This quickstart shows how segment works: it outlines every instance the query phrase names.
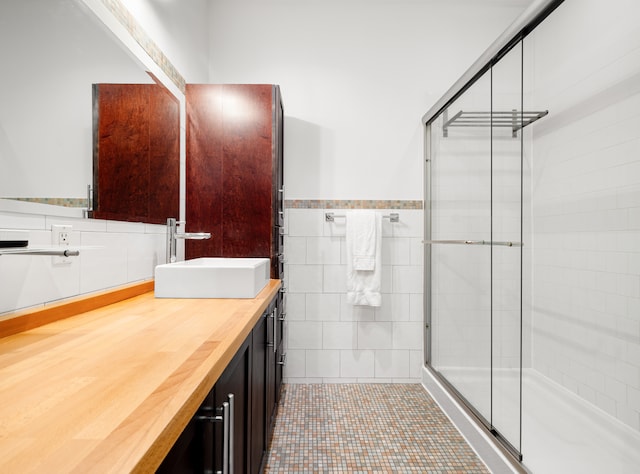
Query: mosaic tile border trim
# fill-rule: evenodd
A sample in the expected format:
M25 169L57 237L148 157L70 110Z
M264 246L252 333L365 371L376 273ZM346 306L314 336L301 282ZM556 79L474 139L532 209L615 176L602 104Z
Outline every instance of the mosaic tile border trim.
M87 198L23 198L5 197L4 199L26 202L41 204L53 205L58 206L72 208L87 208Z
M100 0L127 30L135 40L171 80L179 89L183 94L186 90L186 81L161 50L142 28L132 15L119 0Z
M415 200L285 200L285 208L296 209L412 209L419 210L423 209L423 201Z

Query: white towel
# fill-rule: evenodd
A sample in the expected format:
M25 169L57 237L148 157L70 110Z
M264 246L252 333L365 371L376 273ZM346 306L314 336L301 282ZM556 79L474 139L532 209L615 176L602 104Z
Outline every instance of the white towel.
M347 214L346 233L347 255L347 301L354 305L381 306L381 301L381 216L374 211L351 211Z

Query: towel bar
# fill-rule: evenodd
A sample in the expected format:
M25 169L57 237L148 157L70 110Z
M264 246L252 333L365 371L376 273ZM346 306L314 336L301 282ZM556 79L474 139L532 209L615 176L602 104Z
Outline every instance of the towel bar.
M347 216L344 214L335 214L332 212L328 212L326 213L325 214L325 221L328 222L334 222L335 218L344 218ZM383 215L382 218L385 218L390 219L390 222L395 223L399 222L399 213L391 213L388 215Z
M19 248L14 249L4 249L0 250L0 255L32 255L55 256L68 257L75 256L79 256L79 250L63 249L59 250L53 249L39 249Z

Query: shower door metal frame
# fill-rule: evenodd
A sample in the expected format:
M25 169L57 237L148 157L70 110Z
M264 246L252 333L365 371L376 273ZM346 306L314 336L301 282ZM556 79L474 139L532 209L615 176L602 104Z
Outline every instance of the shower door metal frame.
M477 419L480 425L500 443L496 445L520 463L522 460L522 453L497 431L452 384L431 365L432 357L432 310L431 306L432 296L432 277L431 273L432 253L432 227L431 223L432 213L431 205L432 201L431 186L432 173L431 124L446 108L458 98L529 34L565 0L538 0L531 5L473 64L463 75L429 110L422 118L424 128L424 197L424 238L423 242L424 252L424 356L425 366L448 391L450 395L459 400L466 411ZM481 243L473 241L458 241L450 243ZM506 242L489 242L490 245L509 244Z

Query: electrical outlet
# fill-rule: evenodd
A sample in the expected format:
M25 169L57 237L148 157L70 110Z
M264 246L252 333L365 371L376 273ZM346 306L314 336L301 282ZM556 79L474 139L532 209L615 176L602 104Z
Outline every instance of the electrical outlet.
M71 242L71 233L72 225L52 225L52 245L55 247L60 247L63 249L70 246ZM67 265L71 264L71 258L62 256L55 256L51 258L54 265Z

